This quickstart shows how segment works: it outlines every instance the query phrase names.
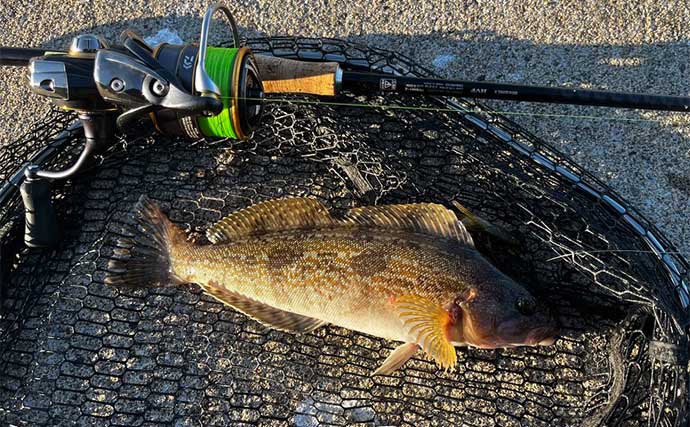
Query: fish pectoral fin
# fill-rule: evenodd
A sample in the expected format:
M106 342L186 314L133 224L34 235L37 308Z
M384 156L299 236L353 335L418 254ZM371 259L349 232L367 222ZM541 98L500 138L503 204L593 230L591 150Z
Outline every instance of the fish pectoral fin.
M207 285L201 285L204 290L218 300L243 313L249 317L271 328L283 331L297 333L305 333L310 332L328 323L318 319L282 310L276 308L240 294L236 292L231 291L216 283L212 282Z
M439 304L426 298L415 295L405 295L395 299L395 308L404 330L410 341L416 343L443 369L452 371L457 361L457 355L454 347L448 338L447 332L453 321L449 313Z
M389 375L399 368L417 352L419 345L415 343L404 343L393 350L380 367L371 374L372 376L379 375Z

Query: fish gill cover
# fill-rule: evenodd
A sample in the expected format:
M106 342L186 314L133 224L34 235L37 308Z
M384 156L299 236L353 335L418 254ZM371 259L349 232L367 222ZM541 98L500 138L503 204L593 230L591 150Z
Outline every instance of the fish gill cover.
M79 132L48 142L69 124L69 116L54 110L0 155L1 223L0 421L16 425L161 425L437 425L504 426L687 425L688 292L681 281L687 274L687 263L676 255L655 255L673 249L654 228L601 183L549 147L504 118L490 114L334 107L324 105L270 104L263 125L249 141L188 142L157 137L125 138L102 159L103 163L58 189L57 207L64 227L63 243L55 250L27 250L21 246L22 216L18 196L9 191L14 173L33 155L52 167L68 163L79 150ZM204 294L197 285L147 289L116 288L104 284L106 267L116 240L130 220L129 212L142 193L159 202L174 223L200 236L207 227L229 213L261 201L286 196L314 196L335 213L366 204L436 202L451 207L454 200L510 233L518 248L477 241L494 263L555 310L563 336L552 346L497 350L459 349L456 371L446 373L419 355L391 376L369 376L397 344L331 326L300 336L268 329ZM277 38L248 40L247 44L257 53L343 62L347 66L428 76L430 72L398 54L335 40ZM387 98L385 104L481 110L482 106L465 101ZM384 105L381 97L357 100Z

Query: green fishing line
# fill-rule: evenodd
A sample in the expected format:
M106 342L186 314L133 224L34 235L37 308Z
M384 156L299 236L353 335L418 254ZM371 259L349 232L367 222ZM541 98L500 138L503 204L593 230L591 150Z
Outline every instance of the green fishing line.
M231 88L233 79L234 63L239 49L235 48L221 48L209 47L207 51L205 64L206 70L209 76L216 84L220 90L223 109L220 114L210 117L199 116L198 121L199 127L204 135L210 137L228 138L238 139L237 135L233 126L232 115L232 103Z

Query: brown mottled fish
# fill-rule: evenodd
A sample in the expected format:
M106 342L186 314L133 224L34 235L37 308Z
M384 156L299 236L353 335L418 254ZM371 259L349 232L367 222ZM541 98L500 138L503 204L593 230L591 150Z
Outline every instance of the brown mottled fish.
M210 295L270 327L291 332L308 332L328 323L372 335L405 343L395 349L374 374L388 374L404 364L420 348L442 368L451 370L457 362L455 346L469 345L484 348L508 347L518 345L547 345L554 342L556 330L551 319L526 289L499 271L475 249L471 237L452 211L438 204L412 204L353 208L337 219L317 200L305 198L288 198L261 203L227 216L206 231L210 245L195 245L146 197L142 196L133 212L139 226L131 238L119 240L114 255L109 264L106 282L115 285L158 286L173 283L198 283Z

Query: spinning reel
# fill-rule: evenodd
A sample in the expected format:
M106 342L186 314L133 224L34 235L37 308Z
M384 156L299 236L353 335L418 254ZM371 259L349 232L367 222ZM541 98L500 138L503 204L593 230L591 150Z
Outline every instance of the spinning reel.
M244 139L250 136L262 113L263 89L254 57L248 49L239 47L239 35L232 15L226 7L217 5L208 10L202 24L200 41L198 45L172 45L165 43L151 48L132 30L122 32L121 45L110 47L102 38L92 35L80 35L74 39L68 53L45 52L42 56L30 58L30 86L33 91L49 98L58 106L87 114L95 114L115 120L117 127L125 133L137 122L150 122L161 134L198 139L202 137ZM233 48L208 47L207 42L212 16L217 11L222 11L229 21L233 34Z
M34 165L26 166L24 181L20 188L26 211L25 242L30 247L43 247L55 245L59 239L57 221L51 201L50 181L71 178L113 144L116 128L126 133L138 126L152 126L163 135L192 139L209 138L245 139L251 136L262 116L264 91L257 62L263 63L268 79L281 82L277 88L282 92L323 94L323 90L310 91L304 82L316 74L335 70L336 64L301 64L289 59L268 58L258 61L249 49L240 47L239 33L232 14L226 6L216 5L207 10L203 20L199 45L173 45L165 43L150 48L134 31L126 30L121 37L121 45L111 47L101 38L94 35L82 35L75 37L68 52L55 52L30 49L0 48L0 65L29 65L31 90L49 98L56 106L77 112L83 128L86 141L84 149L75 164L64 171L46 171ZM209 47L207 43L212 16L220 10L227 18L232 31L232 48Z
M36 49L0 48L0 65L29 66L31 89L64 109L76 111L82 124L86 141L84 149L74 165L64 171L46 171L34 165L26 166L20 188L26 211L25 242L30 247L54 246L59 240L58 226L51 200L50 181L71 178L113 144L116 128L126 133L140 125L154 128L161 134L191 139L210 138L247 139L260 122L267 93L298 93L332 97L345 90L356 94L391 93L416 95L449 96L679 111L690 111L690 97L648 95L482 82L446 80L344 70L334 62L307 62L257 55L241 47L236 24L228 7L214 4L205 14L198 45L173 45L165 43L151 48L133 31L124 31L120 45L110 47L102 38L92 35L80 35L74 39L68 52L55 52ZM208 37L212 16L220 10L228 19L233 35L232 48L208 47Z

